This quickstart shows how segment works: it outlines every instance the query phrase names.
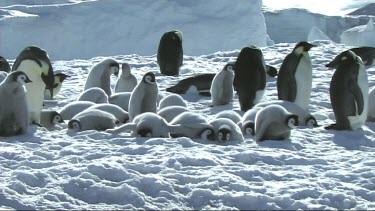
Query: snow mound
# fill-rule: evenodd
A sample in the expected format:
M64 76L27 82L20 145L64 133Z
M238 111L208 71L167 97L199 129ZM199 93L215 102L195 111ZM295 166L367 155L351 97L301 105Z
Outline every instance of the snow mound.
M330 38L323 32L317 27L314 26L310 31L308 35L307 40L308 42L312 42L316 40L326 40L330 41Z
M370 46L375 47L375 29L374 24L372 18L370 18L369 23L368 21L367 25L363 25L352 28L345 31L341 34L341 43L344 44L352 46Z
M185 55L199 55L242 48L248 45L266 46L266 27L264 17L261 10L262 4L261 0L250 1L246 0L241 0L235 4L229 1L208 0L186 1L167 0L159 1L150 0L140 1L130 0L125 2L118 0L109 1L100 0L96 1L86 1L70 3L66 1L62 4L38 5L17 5L5 7L1 7L0 26L1 30L0 35L0 54L8 59L14 59L25 46L38 45L47 51L52 59L74 59L81 58L86 59L98 56L108 56L126 54L152 55L156 53L160 39L164 32L176 29L180 30L184 35L183 47Z

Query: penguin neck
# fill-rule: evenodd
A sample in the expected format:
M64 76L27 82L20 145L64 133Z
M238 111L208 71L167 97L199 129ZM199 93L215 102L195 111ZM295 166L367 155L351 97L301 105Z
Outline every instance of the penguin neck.
M125 78L123 79L130 77L131 75L130 71L122 71L121 76L121 78Z

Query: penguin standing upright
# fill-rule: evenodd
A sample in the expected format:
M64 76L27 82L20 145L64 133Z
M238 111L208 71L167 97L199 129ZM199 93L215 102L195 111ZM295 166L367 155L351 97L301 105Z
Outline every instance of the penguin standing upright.
M115 88L115 93L124 92L132 92L135 87L137 84L137 80L135 76L131 73L130 65L128 63L124 63L123 65L122 63L122 70L120 75L116 83Z
M310 56L308 52L311 48L317 46L304 41L298 43L294 48L292 52L287 55L282 64L279 71L277 79L277 83L278 99L293 102L300 106L302 108L307 110L310 102L310 97L312 85L312 64Z
M30 123L35 124L40 124L40 117L43 104L44 94L46 87L50 92L53 97L54 78L54 74L52 66L50 60L46 51L36 46L31 46L24 49L19 55L15 61L12 67L12 71L23 71L30 79L34 83L29 83L25 84L27 101L29 110Z
M53 87L53 96L51 96L51 92L47 89L45 90L44 97L46 99L51 99L56 96L59 92L62 86L62 82L67 78L69 77L68 75L61 73L57 73L55 74L54 75L54 81L55 83Z
M111 73L118 77L119 69L119 65L115 60L111 59L106 59L101 62L95 65L90 71L88 76L84 87L84 91L93 87L97 87L101 88L105 91L108 96L111 96L112 92L111 88L110 79Z
M233 74L234 69L234 65L232 64L226 64L224 68L216 74L212 82L212 84L210 90L211 96L212 106L224 105L229 103L232 101L233 97L233 86L234 72Z
M367 118L368 108L368 92L369 90L367 74L364 68L361 58L351 51L348 50L341 53L339 57L338 67L333 75L330 85L330 97L333 111L336 119L336 123L326 127L324 129L345 130L355 130L360 128L365 122Z
M10 72L11 68L10 70L10 66L8 62L4 57L0 56L0 71L7 72L7 73Z
M160 72L165 75L172 76L178 76L179 74L179 70L183 63L183 52L182 41L183 37L181 32L177 30L172 30L174 31L165 32L161 38L158 49L157 58L157 62L160 68Z
M26 92L24 84L31 82L27 75L23 71L11 72L1 84L0 82L0 136L9 136L21 134L26 133L29 123L28 110L28 105L26 99Z
M157 107L158 86L156 82L154 73L150 72L149 72L144 75L142 79L135 88L131 94L129 102L128 110L129 114L129 120L132 121L138 115L142 113L149 112L156 113Z
M234 72L235 74L233 83L234 89L237 93L239 100L241 110L245 112L250 109L261 100L264 94L266 83L266 66L264 60L263 55L261 50L255 46L252 46L243 48L237 58L235 65Z

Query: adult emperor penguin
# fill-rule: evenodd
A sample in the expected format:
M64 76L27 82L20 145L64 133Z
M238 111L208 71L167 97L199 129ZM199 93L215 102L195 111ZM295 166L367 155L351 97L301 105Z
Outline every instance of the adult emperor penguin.
M156 82L154 73L150 72L149 72L144 75L142 79L137 85L133 91L130 97L128 109L129 115L129 120L132 121L138 115L145 112L151 112L156 113L157 105L158 87Z
M8 62L4 57L0 56L0 71L7 72L7 73L10 72L11 69L9 64Z
M122 70L120 75L116 83L115 88L115 93L126 92L132 92L133 90L137 84L137 80L135 76L131 73L131 69L129 64L127 63L123 63L122 66Z
M367 121L374 122L375 120L375 87L373 87L369 94L368 105L368 116Z
M51 99L56 96L59 92L62 86L62 82L67 78L69 77L68 75L61 73L56 73L54 76L54 83L55 83L53 87L53 96L51 96L51 92L47 89L45 90L44 97L46 99Z
M97 87L101 88L105 91L108 96L111 96L112 93L110 79L111 74L113 74L117 76L119 72L119 64L114 59L108 58L97 64L91 69L87 78L84 88L84 90L86 90L93 87Z
M24 84L31 82L27 75L21 71L17 71L15 72L11 72L1 84L0 82L0 136L10 136L15 135L22 134L26 133L29 123L28 112L28 106L26 98L26 92Z
M367 74L364 68L361 58L351 51L348 50L341 53L339 57L339 64L331 80L330 87L330 96L332 108L336 119L336 123L326 127L326 129L343 130L355 130L360 128L365 122L367 118L368 108L368 81Z
M290 113L284 108L278 105L270 105L264 108L263 108L256 114L255 123L255 141L274 140L284 140L290 138L291 130L297 126L298 126L298 116L294 114Z
M374 47L364 46L362 47L358 47L349 49L362 59L363 62L365 66L375 65L375 49ZM339 65L340 61L340 55L337 55L331 62L325 65L327 67L335 68Z
M217 142L223 143L229 141L238 141L243 142L244 140L241 130L238 125L233 122L232 120L225 118L219 118L213 120L209 122L212 126L215 132Z
M266 67L263 56L262 52L258 47L253 46L243 48L237 58L234 70L235 74L233 83L235 92L237 92L239 100L241 110L245 112L250 109L261 100L264 94L266 83Z
M229 63L225 65L223 69L216 74L212 82L212 84L210 90L211 96L212 106L224 105L230 103L233 99L233 86L234 72L233 74L234 69L234 65L230 63Z
M160 72L165 75L172 76L178 76L179 74L180 67L182 66L183 62L183 50L182 43L183 37L182 32L176 30L175 30L164 33L161 38L158 49L157 58L157 62L160 68Z
M114 134L119 134L119 133L131 131L132 136L137 137L137 136L144 137L156 137L169 138L170 136L170 130L169 125L163 118L156 114L151 112L147 112L140 114L134 118L134 119L131 123L127 123L118 127L111 129L106 130L106 132Z
M295 103L301 107L307 110L310 102L310 97L312 85L312 64L310 56L308 52L311 48L317 46L304 41L297 43L296 45L291 53L288 54L281 65L277 79L278 100L286 100Z
M43 104L44 94L46 87L50 92L53 96L54 74L52 66L50 60L46 51L36 46L29 46L22 51L17 58L12 67L12 71L21 71L25 72L33 83L29 83L25 84L27 101L29 110L30 123L35 124L40 124L40 116Z
M118 121L115 116L107 112L101 110L95 109L87 109L83 111L74 116L68 123L68 127L69 129L73 129L78 131L91 130L96 130L103 131L105 130L114 128L118 122Z
M179 81L176 85L166 88L166 91L178 94L181 94L190 93L194 91L203 96L210 96L210 90L212 82L212 81L216 74L212 73L203 73L205 74L201 74L186 78Z

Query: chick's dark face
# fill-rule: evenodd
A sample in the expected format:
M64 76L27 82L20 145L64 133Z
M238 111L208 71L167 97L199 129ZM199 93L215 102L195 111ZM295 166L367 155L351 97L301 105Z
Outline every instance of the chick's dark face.
M231 136L231 132L230 130L226 128L223 128L219 130L218 133L218 137L217 135L218 142L223 143L229 141L229 140Z

